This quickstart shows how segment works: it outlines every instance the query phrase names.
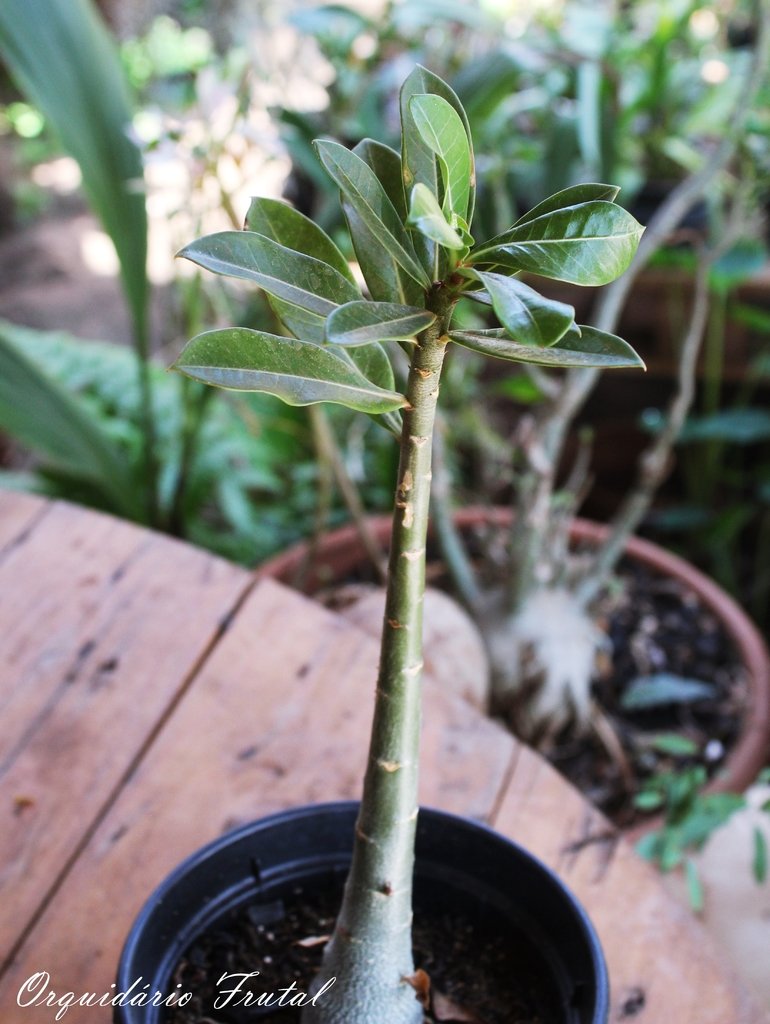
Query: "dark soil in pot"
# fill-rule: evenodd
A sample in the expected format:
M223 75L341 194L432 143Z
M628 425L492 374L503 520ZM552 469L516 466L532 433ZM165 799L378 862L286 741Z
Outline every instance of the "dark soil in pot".
M285 1004L298 992L306 992L320 964L324 940L330 933L342 898L343 876L339 874L316 880L314 885L296 885L269 902L255 902L238 909L197 939L185 953L174 975L174 983L181 983L181 991L195 993L192 1003L169 1011L165 1024L195 1024L206 1020L222 1024L300 1024L301 1012L299 1006L265 1007L265 994L286 991ZM488 911L483 922L449 908L437 912L436 899L426 899L423 891L416 899L414 937L416 971L415 983L426 1005L425 1024L451 1024L470 1021L479 1024L560 1024L562 1017L545 964L523 934L511 928L503 916ZM246 974L260 972L242 991L250 993L254 1004L222 1006L223 988L216 984L223 975Z
M705 766L710 777L717 778L737 740L748 704L746 672L734 644L717 618L680 581L654 572L637 562L626 560L619 568L620 596L608 595L599 611L599 621L611 644L611 654L601 655L592 683L593 693L614 729L623 751L623 758L613 757L594 735L575 737L564 730L546 752L551 762L620 827L635 827L646 819L633 805L633 798L644 781L657 772L699 763ZM648 676L670 676L706 684L711 694L692 701L663 703L644 709L633 710L623 705L635 680ZM698 753L678 753L664 748L665 740L673 735L689 741Z
M282 990L296 983L290 994L306 993L340 902L340 892L349 864L357 805L348 803L301 808L278 814L224 836L186 860L156 891L139 914L126 943L117 975L117 991L124 992L139 977L150 992L193 994L183 1007L123 1006L115 1010L114 1024L297 1024L296 1008L275 1009ZM609 1000L606 970L596 936L578 904L554 874L519 847L475 822L424 809L418 818L415 878L415 946L418 969L412 981L424 1000L426 1024L607 1024ZM256 972L253 993L263 1001L237 1006L226 994L238 980L220 981L223 974Z

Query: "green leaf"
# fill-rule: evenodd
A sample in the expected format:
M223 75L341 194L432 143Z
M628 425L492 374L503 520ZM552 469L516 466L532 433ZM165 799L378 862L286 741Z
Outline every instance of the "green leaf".
M393 204L373 171L361 158L338 143L326 140L317 140L315 147L324 166L356 213L379 241L381 250L387 251L404 271L424 288L430 287L430 279L418 261L408 234Z
M372 169L399 216L402 222L406 222L407 212L406 195L403 182L401 157L394 149L373 139L364 138L352 150L358 156Z
M549 213L569 207L593 201L606 201L612 203L620 191L619 187L597 183L585 183L568 187L550 196L524 214L515 222L514 227L518 227ZM507 232L484 243L485 247L498 244L498 239L503 238Z
M416 305L422 301L424 290L398 263L388 252L384 251L376 233L370 230L343 195L342 205L358 262L371 296L378 301L389 301ZM354 152L372 168L402 222L406 221L407 212L402 180L400 156L388 147L365 138L354 148Z
M267 392L277 396L290 405L306 405L326 401L368 413L385 413L404 406L406 401L401 394L375 386L353 365L330 350L309 342L285 338L243 328L230 328L207 332L192 339L185 347L174 367L188 376L212 385L235 390Z
M286 247L327 264L355 285L355 281L347 261L331 238L313 221L283 201L264 197L254 197L251 201L245 220L246 230L261 234Z
M694 913L698 914L702 913L704 906L704 896L703 889L697 869L696 865L691 858L686 858L684 864L685 876L689 903Z
M754 850L753 854L752 869L755 880L759 884L763 884L767 878L767 865L768 855L766 839L764 834L760 828L755 826L753 830L753 844Z
M125 454L90 415L86 406L75 399L64 387L38 367L25 355L11 328L0 330L0 427L44 457L49 465L77 480L89 481L108 501L111 509L129 518L139 518L136 483L127 464Z
M546 298L538 292L517 279L480 271L476 273L491 298L495 313L509 334L521 344L548 347L556 343L574 324L575 311L572 306Z
M270 238L281 245L327 264L355 285L355 280L346 259L334 243L318 225L283 201L261 197L252 198L246 217L246 229ZM297 337L323 343L325 336L325 317L302 309L296 305L269 294L268 300L272 309L286 329Z
M770 439L770 412L760 408L737 408L723 410L710 415L699 417L691 417L687 422L679 438L680 443L719 441L739 445L749 445Z
M449 224L435 196L423 185L419 183L413 188L411 195L408 223L414 226L425 237L450 250L462 250L467 248L463 240Z
M417 129L428 148L437 156L442 173L443 191L442 209L448 219L454 213L467 221L473 175L473 159L471 145L463 123L457 111L441 96L423 94L413 96L409 102L409 109Z
M657 791L649 790L643 790L635 795L633 800L634 806L643 811L651 811L659 809L664 804L664 798L663 794Z
M667 673L661 673L634 679L622 695L620 703L624 710L639 710L659 707L674 704L689 703L713 697L715 692L714 685L694 679L690 679Z
M40 109L64 148L80 165L84 192L116 249L120 263L122 281L138 338L144 337L149 287L146 273L147 229L141 153L130 134L132 111L118 53L93 4L87 0L2 0L0 7L0 56L23 93Z
M422 66L417 65L404 82L400 92L400 106L402 145L402 167L405 193L410 196L414 186L419 183L424 184L434 196L441 196L441 184L436 154L426 143L416 125L410 107L411 100L414 96L428 94L440 96L452 106L462 120L470 146L472 137L465 112L457 96L445 82ZM424 244L417 247L431 280L443 279L441 253L429 239L425 239ZM475 195L475 186L471 186L467 224L471 224Z
M261 234L248 231L226 231L198 239L181 250L180 255L215 273L253 281L271 295L311 312L324 317L340 304L360 298L360 291L352 282L327 264L286 247Z
M474 264L491 264L581 285L602 285L614 280L627 269L636 251L643 229L633 217L620 207L605 201L592 201L553 211L514 227L497 238L494 243L485 243L470 255Z
M659 733L650 739L650 746L661 754L677 757L692 757L697 755L699 751L697 743L687 737L674 733Z
M436 316L425 309L388 303L357 301L339 307L330 314L326 322L326 336L330 343L347 346L360 346L379 341L412 341L415 336L435 322Z
M545 349L519 343L509 338L504 330L495 330L476 332L450 332L451 339L467 348L492 357L555 367L576 367L617 368L645 366L632 348L622 339L587 326L580 326L580 336L570 331L555 344Z

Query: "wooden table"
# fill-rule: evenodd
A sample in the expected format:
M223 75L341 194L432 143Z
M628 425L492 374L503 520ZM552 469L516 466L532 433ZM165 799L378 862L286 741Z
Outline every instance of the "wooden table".
M364 758L376 651L374 642L318 605L271 581L255 584L249 573L189 546L93 512L28 496L0 493L0 963L0 1020L5 1024L48 1024L54 1011L16 1006L16 993L30 974L46 970L56 991L103 992L109 988L124 935L149 891L186 853L241 822L290 805L356 796ZM422 802L487 821L525 844L557 870L583 900L599 931L608 958L613 992L612 1020L648 1024L758 1024L766 1019L691 915L666 894L653 871L611 834L601 816L537 755L427 679ZM69 1024L109 1024L109 1010L80 1008L67 1013Z

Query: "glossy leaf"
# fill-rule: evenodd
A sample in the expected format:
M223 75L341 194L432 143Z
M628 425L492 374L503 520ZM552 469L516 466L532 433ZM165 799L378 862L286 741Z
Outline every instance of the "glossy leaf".
M84 191L116 249L120 263L122 281L138 338L144 337L149 287L146 271L147 229L141 151L130 135L132 109L118 53L91 0L2 0L0 7L0 57L22 91L41 112L67 152L77 161L81 171Z
M438 95L422 95L412 96L409 106L415 124L424 142L438 159L442 175L443 191L442 209L448 218L453 212L466 220L468 213L473 167L473 160L470 142L459 114L446 100Z
M435 154L425 142L415 123L410 107L412 97L426 94L441 97L456 111L463 125L469 145L472 145L472 136L466 113L458 97L448 84L421 65L417 65L403 83L400 94L400 111L402 126L402 158L405 188L408 194L416 183L421 182L437 195L440 185ZM473 209L473 200L475 189L472 183L467 221L471 220Z
M343 196L342 205L358 262L372 298L378 301L388 301L406 304L417 304L421 302L424 290L381 245L377 235L370 230ZM354 148L354 152L371 167L397 212L400 220L405 223L407 214L401 171L401 161L399 155L388 147L366 138Z
M408 234L393 204L372 169L358 156L338 143L320 139L315 145L322 163L341 190L346 200L380 243L380 249L388 252L403 270L426 289L431 282L418 260Z
M474 264L491 264L582 285L602 285L614 280L627 269L636 251L643 229L633 217L620 207L605 201L593 201L554 211L514 227L499 237L495 245L487 243L470 255Z
M514 223L514 228L527 223L541 216L558 210L592 201L605 201L613 203L620 191L619 187L600 183L584 183L568 187L550 196L528 211ZM495 243L494 239L484 245Z
M283 201L264 197L256 197L251 200L244 225L248 231L259 233L282 245L327 264L355 285L355 280L346 259L332 240L321 228L306 216Z
M441 182L436 155L423 139L410 110L411 99L418 95L430 94L442 97L455 109L463 124L470 144L471 134L465 112L457 96L449 86L426 68L417 65L403 83L400 93L400 104L402 147L402 167L405 192L410 195L415 184L420 183L426 186L433 195L441 197ZM436 244L425 238L422 246L417 239L416 244L422 260L432 280L440 280L443 260ZM474 206L475 187L471 186L467 221L470 225Z
M494 273L478 272L478 277L483 283L491 299L495 313L509 334L522 344L546 347L555 344L574 323L575 309L571 306L545 297L519 280Z
M329 265L352 283L354 279L347 261L334 243L319 226L283 201L262 197L252 199L246 218L245 225L247 230L261 234L288 248L319 260ZM268 294L268 300L272 309L285 328L296 337L323 343L325 336L325 316L301 308L293 303Z
M326 336L330 343L346 346L359 346L381 341L409 341L435 321L435 315L425 309L388 303L357 301L339 307L330 314L326 322Z
M400 154L390 147L373 139L364 138L352 150L358 156L372 169L403 223L406 219L407 213L406 194L404 190L401 160Z
M87 406L72 396L66 388L32 361L24 352L24 332L18 333L13 325L0 328L0 427L42 456L46 465L67 473L73 480L88 481L102 495L112 510L130 518L138 518L140 514L136 483L130 471L125 454L92 416Z
M554 345L544 348L521 344L509 338L504 330L494 330L479 332L450 332L450 338L465 347L486 355L509 360L555 367L583 367L610 368L639 367L644 365L632 348L622 339L587 326L581 326L580 333L570 331Z
M408 223L413 226L425 237L447 249L458 251L467 248L463 240L449 224L435 196L423 185L418 183L413 189L411 195Z
M264 235L247 231L226 231L201 238L182 249L180 255L215 273L253 281L270 294L310 312L324 317L340 304L360 298L360 293L357 287L335 269L311 257L287 248Z
M290 405L307 405L327 401L368 413L385 413L402 407L407 403L401 394L375 386L355 367L329 349L308 342L281 337L243 328L230 328L203 333L188 343L174 366L188 376L212 385L235 390L266 392L277 396Z

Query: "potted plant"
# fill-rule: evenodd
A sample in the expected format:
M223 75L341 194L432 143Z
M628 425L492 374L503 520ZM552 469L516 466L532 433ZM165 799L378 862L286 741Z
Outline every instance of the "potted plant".
M414 971L411 931L420 724L421 614L431 482L432 445L442 366L448 350L456 345L491 356L538 365L566 367L636 367L642 361L624 341L609 333L577 325L570 306L546 299L517 277L523 271L585 285L603 285L626 270L643 230L614 200L618 191L609 185L583 184L550 197L494 239L478 244L471 235L475 182L469 126L457 97L442 80L417 66L401 90L401 154L369 139L351 151L327 139L315 143L321 162L339 189L356 255L371 298L366 298L334 243L312 222L280 201L254 199L244 230L219 233L189 244L181 253L206 269L252 281L264 289L291 338L235 327L210 331L191 339L174 366L194 380L232 389L266 391L296 405L333 401L376 417L399 437L400 459L392 525L386 608L369 759L354 830L341 840L322 808L320 826L310 827L307 812L299 813L303 827L288 836L284 820L275 823L290 864L305 856L309 828L314 846L328 856L352 845L352 859L340 911L312 990L319 998L303 1007L302 1024L418 1024L423 1018L424 979ZM552 970L552 984L562 991L554 1021L605 1022L608 1002L593 939L567 896L549 894L539 912L530 905L525 918L535 944L538 930L547 934L548 956L581 964L579 981L566 986ZM239 837L218 843L220 861L210 850L187 865L152 900L129 940L120 973L126 979L150 948L163 961L157 938L175 920L199 926L214 895L198 893L192 910L179 906L180 893L189 902L203 871L223 880L233 859L233 844L250 842ZM461 822L442 839L422 833L429 865L443 860L442 877L471 873L474 860L483 866L470 887L490 907L490 873L507 904L512 901L498 839L485 833L494 866L485 868L476 826ZM462 296L491 307L501 326L479 331L455 330L453 314ZM398 389L387 345L409 357L405 391ZM271 840L258 824L250 857L272 864ZM509 876L532 880L537 871L516 868L523 855L516 853ZM354 815L349 807L335 814L352 827ZM429 814L421 816L422 829L437 821ZM138 1020L124 1009L120 1021Z

